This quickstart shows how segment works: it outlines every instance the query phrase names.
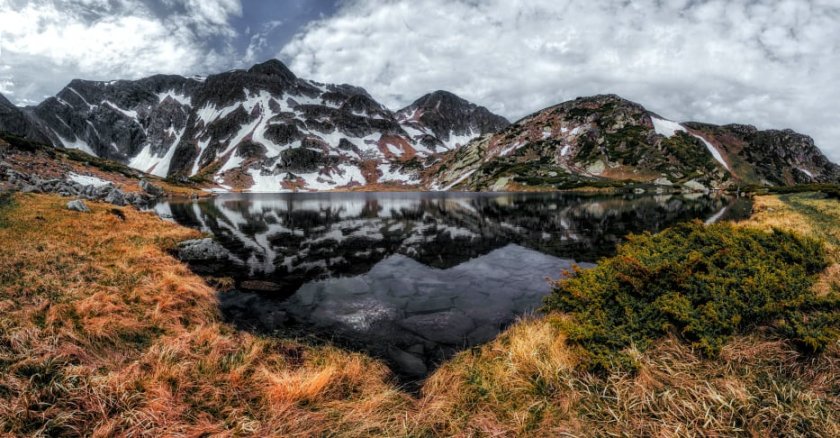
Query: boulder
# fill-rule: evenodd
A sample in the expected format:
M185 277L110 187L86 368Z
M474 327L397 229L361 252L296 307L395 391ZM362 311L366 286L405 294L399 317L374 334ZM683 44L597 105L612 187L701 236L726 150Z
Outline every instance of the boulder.
M145 180L141 180L139 184L140 188L146 193L157 199L157 198L161 198L165 197L166 193L163 189Z
M182 261L189 263L193 270L201 274L217 274L233 270L242 265L241 261L214 239L206 238L204 239L191 240L183 242L177 247L176 252L177 257Z
M124 193L117 189L113 189L108 193L104 199L104 202L120 206L124 206L126 203Z
M425 376L428 372L428 368L421 357L398 348L394 347L390 347L388 350L388 356L394 363L399 371L406 375L418 377Z
M67 207L68 209L72 211L85 212L90 212L90 210L82 200L79 199L68 202Z

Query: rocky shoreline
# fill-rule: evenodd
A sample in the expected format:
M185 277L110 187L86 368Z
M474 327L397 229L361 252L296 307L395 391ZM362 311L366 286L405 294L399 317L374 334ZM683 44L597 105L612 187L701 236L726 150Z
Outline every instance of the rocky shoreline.
M103 202L119 206L131 205L139 209L147 209L159 200L165 198L166 194L164 190L142 179L139 184L141 192L129 192L121 190L110 182L100 185L80 183L69 178L45 178L16 171L10 164L0 161L0 181L5 182L6 189L26 193L51 193L66 197L74 197L78 199Z

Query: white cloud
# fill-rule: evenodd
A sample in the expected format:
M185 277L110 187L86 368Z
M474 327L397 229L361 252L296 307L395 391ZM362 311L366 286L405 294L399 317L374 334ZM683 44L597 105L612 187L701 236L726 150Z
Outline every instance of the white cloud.
M78 77L89 79L137 78L158 73L188 73L221 69L226 62L223 55L207 41L213 38L228 39L237 34L227 21L242 12L239 0L168 0L163 3L170 9L155 12L141 0L37 0L22 2L0 0L0 23L4 23L0 66L11 69L13 76L4 78L14 83L15 98L20 102L39 100L46 94L55 93L71 79Z
M281 20L271 20L261 25L259 30L250 35L249 45L246 49L242 62L246 64L260 61L258 58L264 51L268 47L270 34L276 29L285 23ZM244 33L251 34L251 30L249 26Z
M835 0L637 0L620 2L606 0L394 0L348 0L334 16L312 23L279 53L299 75L329 82L345 82L361 85L389 106L398 107L431 90L448 89L513 119L576 96L611 92L620 94L670 118L720 123L739 122L755 124L761 128L792 128L812 136L835 161L840 160L840 116L835 107L840 98L836 75L840 68L840 6Z

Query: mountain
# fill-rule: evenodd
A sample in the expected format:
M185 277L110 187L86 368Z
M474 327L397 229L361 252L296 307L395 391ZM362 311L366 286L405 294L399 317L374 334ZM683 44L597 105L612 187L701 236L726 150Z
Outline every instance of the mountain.
M0 132L5 132L37 142L48 143L49 141L42 133L38 126L36 126L29 116L9 101L2 95L0 95Z
M279 61L272 60L245 70L234 70L203 78L159 75L133 81L101 82L74 80L55 96L34 107L20 109L0 98L0 129L28 138L114 160L159 177L187 178L214 184L218 189L263 192L347 189L355 187L382 189L399 186L423 190L523 190L625 185L628 181L643 185L674 186L694 190L750 185L787 185L812 182L829 183L840 181L840 169L821 153L811 138L788 130L761 130L745 125L719 126L696 122L676 123L647 110L641 105L611 94L580 98L541 110L515 123L443 90L429 93L406 107L392 112L360 87L319 83L298 77Z
M116 160L157 176L192 177L209 180L226 189L258 191L321 190L380 183L417 184L427 158L452 149L476 136L491 133L508 125L506 120L449 93L439 92L423 97L408 108L395 113L376 101L361 87L325 84L299 78L278 60L272 60L246 70L236 70L206 77L155 76L135 81L98 82L75 80L56 95L29 110L55 146L79 149L100 157Z
M571 188L585 185L614 184L631 181L662 186L680 186L694 190L727 187L740 184L781 185L812 182L833 183L840 181L840 167L828 160L809 137L790 131L760 131L751 126L737 125L718 126L698 123L678 123L664 119L638 104L614 95L601 95L573 100L537 112L494 134L484 136L448 154L426 171L424 181L432 188L443 190L520 190L535 186L543 188Z
M447 91L436 91L420 98L410 105L397 112L397 118L406 130L410 132L428 147L452 150L464 145L474 138L485 133L493 133L505 128L511 124L506 119L492 113L484 107L479 107Z

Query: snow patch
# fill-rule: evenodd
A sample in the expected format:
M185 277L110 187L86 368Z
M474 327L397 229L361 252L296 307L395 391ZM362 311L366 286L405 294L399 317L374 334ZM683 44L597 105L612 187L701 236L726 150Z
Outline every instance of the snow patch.
M386 143L386 147L387 147L389 151L397 157L401 157L404 153L403 149L396 146L390 143Z
M570 151L571 147L571 146L567 144L568 145L564 145L560 153L562 158L568 155Z
M451 133L448 140L443 142L447 149L452 150L462 146L466 145L471 141L478 136L472 129L467 133L458 135Z
M519 141L504 149L500 154L500 156L506 156L517 150L527 144L527 142L525 141Z
M698 135L690 134L694 137L700 140L706 147L713 156L722 166L728 170L730 169L727 163L726 163L718 149L704 138Z
M442 191L448 191L450 190L457 185L471 176L477 169L474 169L469 171L457 179L452 183L441 190Z
M365 180L359 168L355 166L343 164L336 167L328 174L326 173L316 172L294 175L298 178L303 180L304 184L303 191L327 191L354 183L365 184ZM252 193L272 193L289 192L290 190L283 188L282 184L286 177L287 173L283 173L275 175L263 175L259 169L249 169L248 173L252 178L254 182L253 186L246 191Z
M59 135L57 132L53 131L59 140L65 148L70 149L76 149L86 153L93 156L97 156L88 144L88 143L80 139L76 138L73 140L68 140Z
M679 123L651 116L651 117L656 133L664 136L667 138L671 138L678 132L685 132L700 140L705 145L707 149L712 155L722 166L728 170L730 169L719 150L703 137L692 133L689 133L687 129Z
M222 174L225 172L239 167L244 160L244 158L240 157L233 153L231 156L219 170L216 174Z
M171 162L178 145L187 128L183 128L177 133L177 137L167 150L163 156L155 155L152 151L152 146L148 144L134 157L130 160L128 166L159 177L165 177L168 175Z
M172 90L165 92L157 94L159 103L161 103L167 98L171 98L182 105L190 107L192 106L191 97L178 93Z
M652 115L651 117L656 133L664 136L670 138L674 136L678 131L686 132L686 129L679 123L668 120L658 118Z
M110 101L105 100L101 103L110 107L114 110L120 113L136 122L138 121L138 115L136 111L123 109L118 106Z
M197 112L197 117L199 121L203 122L203 126L206 128L209 124L215 121L226 117L242 105L238 102L219 110L215 105L207 104Z
M107 181L97 177L85 175L81 175L74 173L68 173L67 179L83 186L88 186L99 187L106 186L112 184L110 181Z

